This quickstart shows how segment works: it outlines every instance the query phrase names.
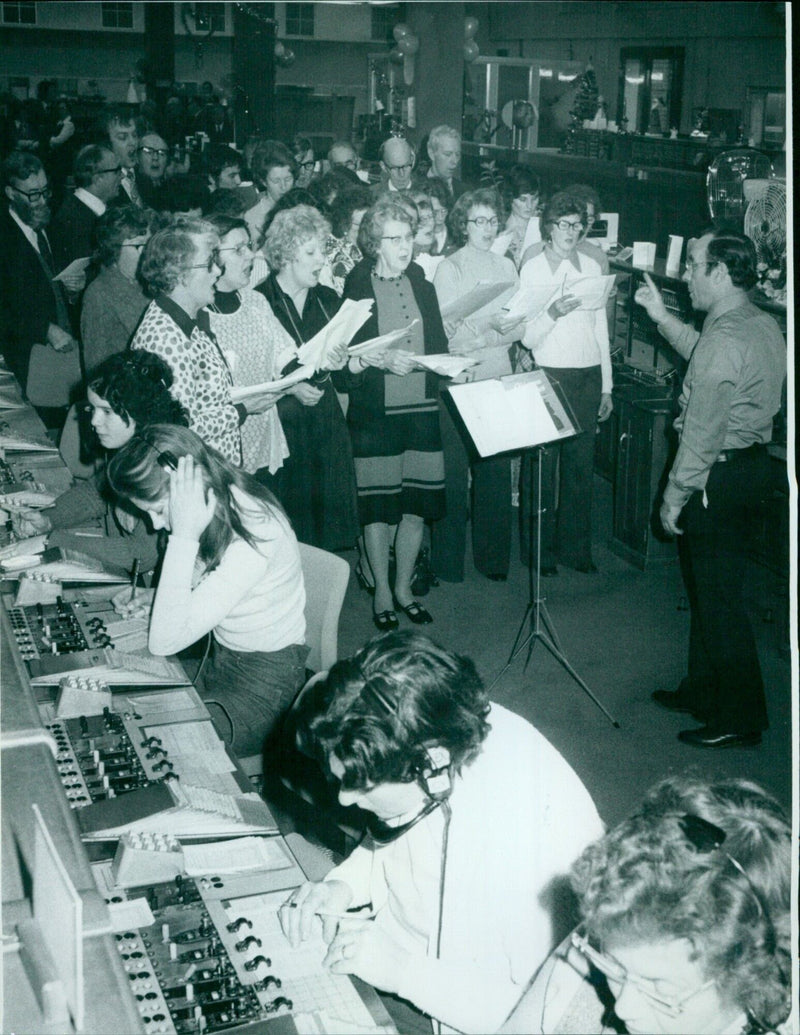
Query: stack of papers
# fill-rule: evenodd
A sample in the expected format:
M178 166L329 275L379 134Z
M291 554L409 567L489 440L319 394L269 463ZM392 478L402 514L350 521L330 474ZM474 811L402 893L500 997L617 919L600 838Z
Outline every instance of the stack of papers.
M458 323L481 309L495 299L514 286L513 282L494 282L481 281L472 289L441 308L441 315L443 320L452 323Z
M247 386L235 386L231 388L231 397L234 404L244 401L254 396L269 393L282 393L288 388L296 384L309 379L316 372L313 365L302 365L278 380Z
M298 357L302 365L311 365L315 371L322 369L328 361L333 350L343 344L348 345L356 333L370 317L374 303L374 299L363 299L359 300L347 299L329 322L315 335L298 349Z
M407 326L367 340L358 344L349 346L348 352L351 356L380 355L390 347L396 345L406 337L419 320L415 319Z
M504 309L509 316L529 320L536 318L558 298L570 296L580 299L581 303L578 308L582 310L603 309L615 283L615 275L599 276L583 276L575 270L575 275L567 274L560 285L554 289L552 284L542 285L530 284L520 288L505 304Z

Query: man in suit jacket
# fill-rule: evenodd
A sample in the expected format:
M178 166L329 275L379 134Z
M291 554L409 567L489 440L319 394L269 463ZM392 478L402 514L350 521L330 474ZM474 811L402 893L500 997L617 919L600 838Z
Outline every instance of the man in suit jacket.
M461 135L452 127L445 125L440 125L433 128L428 136L427 149L431 165L427 177L441 179L446 185L452 204L469 188L455 177L461 158Z
M50 218L48 181L40 160L32 154L16 151L2 165L2 184L8 205L0 211L0 345L7 363L20 382L23 392L35 389L35 397L31 398L48 428L59 428L65 417L70 387L80 376L76 342L70 330L69 295L77 295L86 283L83 273L63 284L52 279L56 273L51 247L45 230ZM32 351L36 359L36 370L31 365Z
M77 185L74 193L66 195L61 206L50 224L49 232L54 256L59 271L75 259L92 256L95 247L94 232L98 218L106 211L107 205L116 198L120 191L121 177L121 165L111 149L103 145L87 145L77 154L74 166L74 178Z

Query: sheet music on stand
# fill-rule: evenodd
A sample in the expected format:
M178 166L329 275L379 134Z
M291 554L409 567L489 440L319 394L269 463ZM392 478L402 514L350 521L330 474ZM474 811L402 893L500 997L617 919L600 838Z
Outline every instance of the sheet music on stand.
M570 406L555 379L551 381L542 369L529 372L451 386L448 390L480 456L487 457L504 452L521 450L571 437L581 430Z

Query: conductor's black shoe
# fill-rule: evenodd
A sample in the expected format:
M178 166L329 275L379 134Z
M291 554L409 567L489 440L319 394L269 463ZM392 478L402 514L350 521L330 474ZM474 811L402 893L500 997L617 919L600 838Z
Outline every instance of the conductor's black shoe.
M689 714L704 722L705 716L702 710L689 704L678 692L676 692L660 689L653 691L651 696L654 702L661 707L673 712Z
M754 747L761 743L761 731L741 732L727 731L711 726L704 726L697 729L682 731L678 734L678 739L683 743L699 747L717 748Z

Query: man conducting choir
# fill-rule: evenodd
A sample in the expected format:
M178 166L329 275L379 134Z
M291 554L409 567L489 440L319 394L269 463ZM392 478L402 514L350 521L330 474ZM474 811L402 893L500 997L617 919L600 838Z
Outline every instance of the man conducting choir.
M675 423L680 442L663 496L659 517L667 533L682 537L679 543L683 576L691 609L688 673L676 691L655 690L654 701L668 710L691 713L706 725L678 733L683 743L715 748L757 745L768 725L764 688L755 642L741 595L748 531L768 490L770 461L765 445L771 440L773 419L779 409L786 366L786 347L776 321L749 301L748 292L755 284L757 255L752 240L741 234L716 229L689 243L685 275L693 308L707 313L701 334L669 313L649 275L634 297L645 308L665 338L689 363L680 398L680 413Z
M569 921L560 910L562 882L573 860L603 827L589 794L562 756L526 721L489 700L472 661L442 648L417 632L393 632L372 640L352 658L335 664L325 679L307 686L293 709L299 747L316 756L326 773L338 783L341 805L356 805L372 814L367 838L321 882L307 883L295 890L279 911L283 929L293 946L308 938L320 920L329 947L325 962L333 972L355 974L380 989L410 1002L420 1013L395 1018L401 1031L423 1030L429 1016L453 1031L495 1032L558 937L558 927ZM385 1002L391 1014L400 1008L394 998Z

